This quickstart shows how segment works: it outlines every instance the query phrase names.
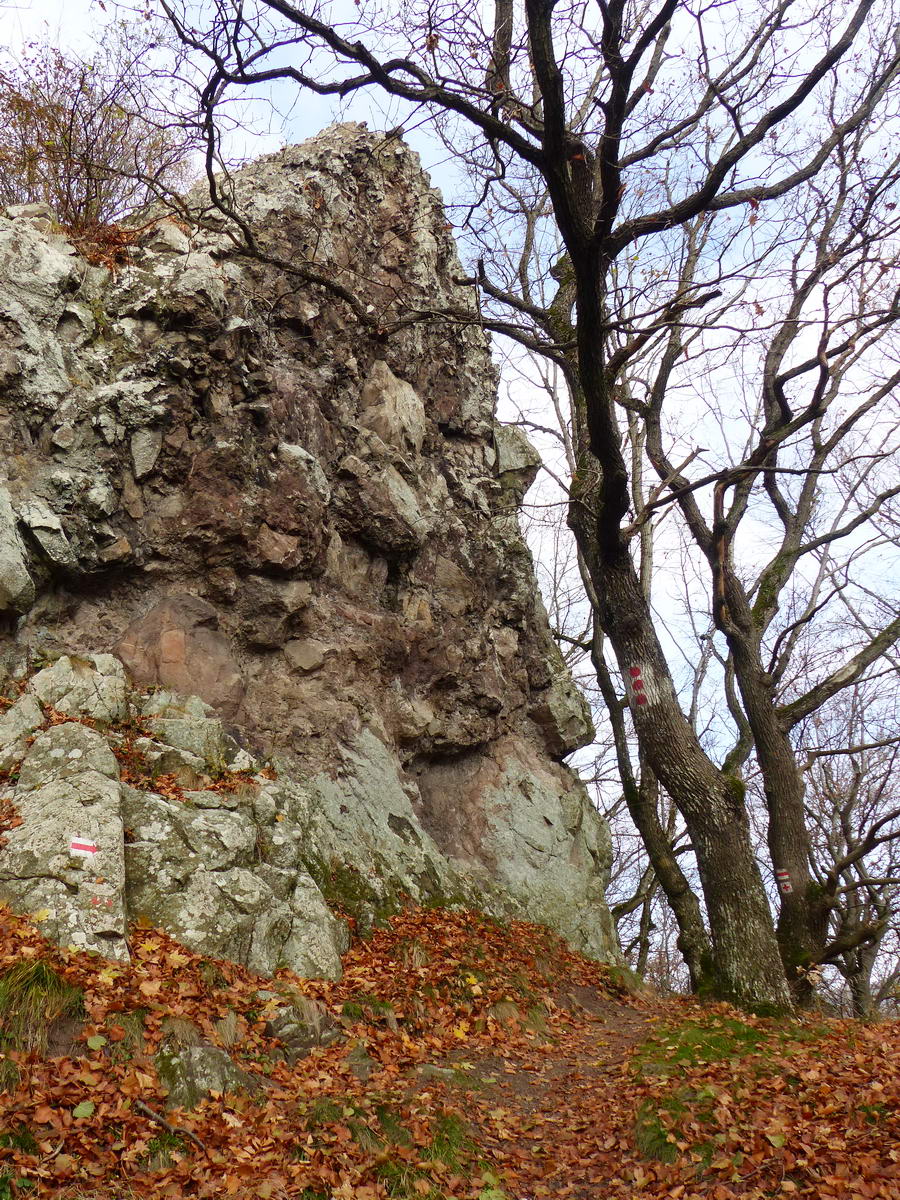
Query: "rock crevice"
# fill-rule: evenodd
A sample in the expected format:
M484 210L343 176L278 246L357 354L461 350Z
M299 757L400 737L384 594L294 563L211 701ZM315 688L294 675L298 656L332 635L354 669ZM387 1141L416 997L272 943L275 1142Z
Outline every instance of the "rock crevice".
M0 896L32 911L51 910L47 929L112 954L127 954L127 921L144 915L196 947L269 971L282 962L308 972L336 973L344 935L322 899L371 915L404 899L481 904L489 911L547 921L592 955L617 954L603 894L610 858L609 833L561 758L592 738L589 716L553 644L515 512L538 462L524 438L494 422L494 376L479 326L433 315L472 308L439 202L410 151L358 126L335 126L311 141L252 164L235 177L236 196L273 261L314 264L355 293L370 324L332 294L276 266L239 255L222 227L183 224L164 214L149 222L116 272L88 263L39 213L13 208L0 218L0 618L7 630L1 664L11 705L0 717L0 791L23 817L0 854ZM105 848L119 839L118 863L94 872L107 889L97 904L82 894L87 873L60 839L101 837ZM140 756L143 774L122 766L121 745ZM209 785L244 775L245 794ZM424 319L395 326L401 304ZM180 791L154 790L153 779L171 777ZM106 750L117 769L88 768ZM101 908L93 924L76 913Z

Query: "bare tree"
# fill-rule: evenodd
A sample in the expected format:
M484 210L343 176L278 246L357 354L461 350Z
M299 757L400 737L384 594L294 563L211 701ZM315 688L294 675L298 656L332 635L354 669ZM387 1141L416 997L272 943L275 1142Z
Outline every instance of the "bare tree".
M811 869L829 911L828 941L820 960L837 968L849 988L853 1016L869 1017L896 988L900 967L884 954L876 971L882 944L889 952L897 931L900 896L900 788L897 783L900 746L895 695L884 701L880 680L865 686L855 685L839 709L823 710L805 731L808 818L812 845Z
M171 117L171 97L156 97L149 83L148 60L157 49L149 30L143 23L108 23L93 54L87 58L40 43L32 43L15 57L8 53L0 66L0 204L46 203L65 227L78 232L97 230L170 189L183 187L190 175L190 160L198 154L194 130Z
M679 806L696 858L712 940L713 983L720 993L746 1004L788 1008L797 970L816 958L826 920L810 871L801 777L791 737L799 722L872 668L900 632L896 617L860 635L845 660L788 699L780 674L792 633L776 624L783 592L800 562L879 516L892 491L862 470L866 449L849 456L841 449L865 416L889 400L897 381L892 352L879 350L898 313L888 287L894 222L887 198L896 178L887 128L900 61L895 19L887 3L797 5L787 0L694 10L682 1L500 4L488 30L476 9L412 1L386 12L362 3L356 20L286 0L220 1L211 9L159 0L184 45L209 64L202 116L210 138L208 162L214 190L215 112L231 89L285 79L320 95L344 98L367 88L438 114L446 138L481 171L482 185L462 223L483 237L490 219L506 241L474 274L487 305L483 323L546 355L564 375L572 404L575 457L569 516L588 580L598 629L627 688L636 736L652 777ZM708 565L712 619L727 650L747 738L720 764L685 717L632 550L644 525L673 504ZM757 282L786 240L798 248L786 272L793 286L770 311L763 363L730 400L746 423L742 447L730 439L705 458L670 413L672 395L690 390L690 353L702 332L706 359L727 364L719 389L732 390L728 338L748 351L757 335L752 323L735 319L742 303L768 308L764 284ZM751 842L742 771L748 738L765 781L772 858L791 881L775 929ZM812 497L822 472L842 469L871 499L823 535ZM738 566L736 552L757 503L769 503L783 527L778 552L750 578ZM636 510L627 437L629 417L637 424L659 482ZM817 189L827 204L820 220L810 216ZM864 135L880 148L872 159L860 151ZM755 244L766 229L768 250Z

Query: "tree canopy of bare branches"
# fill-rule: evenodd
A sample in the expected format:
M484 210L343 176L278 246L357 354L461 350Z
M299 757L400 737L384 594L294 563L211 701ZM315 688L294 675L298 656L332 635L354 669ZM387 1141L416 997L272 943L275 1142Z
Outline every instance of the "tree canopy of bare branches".
M897 611L866 592L863 559L889 534L899 488L890 467L900 368L898 353L896 88L900 65L900 31L890 2L829 3L774 0L695 6L680 0L498 0L490 11L445 0L402 0L388 6L363 0L351 11L323 2L158 0L186 49L207 65L200 117L208 134L210 176L216 163L216 112L233 90L284 82L339 101L368 90L434 118L439 134L468 171L473 191L456 218L473 252L472 284L483 297L483 322L550 360L564 378L571 408L569 511L595 621L592 658L615 724L630 722L639 746L638 769L620 752L623 785L656 875L679 921L680 944L695 983L754 1007L786 1008L804 995L811 966L827 957L840 893L818 880L797 729L811 716L878 670L900 634ZM640 569L648 531L676 521L695 554L735 740L725 754L700 736L682 701ZM752 844L745 775L752 765L762 783L771 864L786 880L774 917ZM702 890L702 906L672 854L657 814L658 789L673 800L687 829ZM815 629L844 615L848 632L815 658Z
M14 58L9 52L0 67L0 204L44 203L50 207L62 225L79 233L107 225L158 196L163 189L180 187L187 181L189 160L195 148L192 132L167 116L148 86L145 62L155 49L148 30L134 24L108 24L97 50L88 58L35 42Z

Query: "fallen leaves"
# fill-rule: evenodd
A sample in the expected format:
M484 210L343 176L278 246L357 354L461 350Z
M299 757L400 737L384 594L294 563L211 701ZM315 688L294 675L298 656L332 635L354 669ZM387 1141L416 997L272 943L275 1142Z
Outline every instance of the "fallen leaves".
M835 1022L780 1023L743 1017L724 1006L629 998L610 984L602 968L573 954L545 930L517 922L505 927L474 913L408 910L349 951L340 983L302 980L285 972L264 982L231 963L207 963L158 930L132 929L133 963L126 967L49 946L31 924L0 910L0 972L22 958L45 957L70 985L83 988L87 1021L73 1055L45 1060L15 1052L6 1056L19 1078L3 1097L3 1130L26 1129L29 1138L3 1137L0 1168L44 1193L139 1198L257 1196L274 1200L315 1195L351 1200L613 1200L637 1197L725 1200L785 1195L830 1200L885 1200L900 1196L898 1059L900 1028ZM211 1095L193 1111L168 1114L153 1060L173 1020L195 1029L261 1082L258 1094ZM290 1065L265 1029L277 1006L303 996L318 1002L345 1035ZM643 1151L636 1137L639 1112L646 1114ZM219 1041L225 1028L241 1029L237 1041Z

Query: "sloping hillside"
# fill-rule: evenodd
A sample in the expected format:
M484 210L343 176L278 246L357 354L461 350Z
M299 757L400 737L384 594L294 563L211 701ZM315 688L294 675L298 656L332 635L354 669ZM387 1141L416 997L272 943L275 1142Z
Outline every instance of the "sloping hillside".
M105 963L86 952L56 948L41 937L37 926L3 911L0 974L3 1196L55 1196L71 1200L130 1200L137 1197L296 1197L305 1200L534 1200L538 1198L806 1196L822 1200L900 1196L900 1027L819 1020L784 1023L747 1017L727 1008L628 993L606 968L572 953L544 928L440 909L408 909L349 949L340 983L304 980L285 971L265 980L232 963L199 957L151 927L130 930L131 964Z

